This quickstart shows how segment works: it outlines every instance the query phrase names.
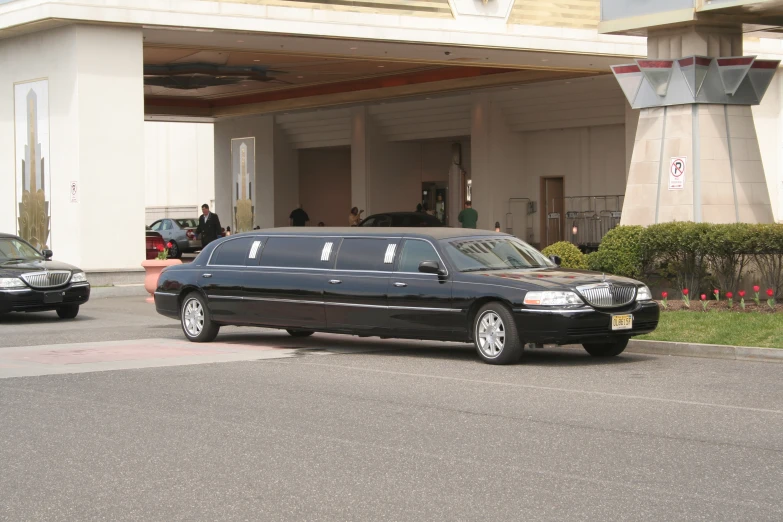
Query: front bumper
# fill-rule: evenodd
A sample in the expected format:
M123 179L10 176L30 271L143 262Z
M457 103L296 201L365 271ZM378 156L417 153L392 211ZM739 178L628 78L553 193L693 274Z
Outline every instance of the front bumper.
M0 313L11 312L30 312L54 310L65 305L80 305L85 303L89 300L90 292L90 283L74 283L62 288L47 290L39 290L30 288L5 290L0 290Z
M548 344L582 344L586 342L595 342L610 341L653 332L658 324L660 311L656 301L642 301L621 309L603 311L592 308L566 310L562 309L550 309L514 308L515 321L521 338L526 342ZM629 330L611 330L612 315L629 314L633 315L633 328Z

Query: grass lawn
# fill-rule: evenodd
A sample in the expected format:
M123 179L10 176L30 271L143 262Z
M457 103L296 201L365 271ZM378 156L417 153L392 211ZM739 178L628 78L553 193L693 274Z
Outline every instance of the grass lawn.
M783 314L757 313L737 313L726 311L716 311L704 313L685 311L668 311L661 313L659 326L652 334L636 337L638 339L681 342L758 347L783 348Z

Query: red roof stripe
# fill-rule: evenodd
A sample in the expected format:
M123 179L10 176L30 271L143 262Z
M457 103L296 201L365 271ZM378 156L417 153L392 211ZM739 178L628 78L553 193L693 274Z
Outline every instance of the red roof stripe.
M751 67L754 69L776 69L779 65L781 61L773 60L756 60Z
M673 60L638 60L638 65L643 68L671 68L673 65Z
M680 66L681 67L685 67L690 66L694 64L694 57L687 57L689 58L679 59L678 62Z
M696 64L700 66L709 66L712 62L712 58L698 57L696 57Z
M612 69L615 74L639 73L640 71L639 67L635 65L622 65L620 66L613 66Z
M741 57L737 58L718 58L718 66L732 66L749 65L753 61L753 57Z

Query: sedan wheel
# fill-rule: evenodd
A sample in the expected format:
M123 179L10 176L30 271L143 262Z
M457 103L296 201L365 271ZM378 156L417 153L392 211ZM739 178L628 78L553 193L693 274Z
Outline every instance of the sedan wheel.
M170 240L171 246L169 249L169 258L173 259L177 259L181 257L182 253L176 241L172 240L171 242Z
M181 310L181 322L183 330L188 340L195 342L209 342L215 339L219 331L220 327L211 321L207 307L203 297L196 293L192 293L187 296L183 302Z
M482 308L477 315L473 330L474 334L474 341L479 355L485 362L493 364L507 364L517 362L522 356L524 345L520 340L512 314L506 306L500 303L489 303Z

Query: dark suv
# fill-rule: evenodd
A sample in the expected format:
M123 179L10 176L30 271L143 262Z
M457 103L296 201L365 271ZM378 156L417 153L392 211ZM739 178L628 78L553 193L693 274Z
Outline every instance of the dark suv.
M376 214L369 216L363 220L360 226L365 227L393 227L397 228L404 227L444 227L445 225L435 216L420 212L389 212L391 213Z

